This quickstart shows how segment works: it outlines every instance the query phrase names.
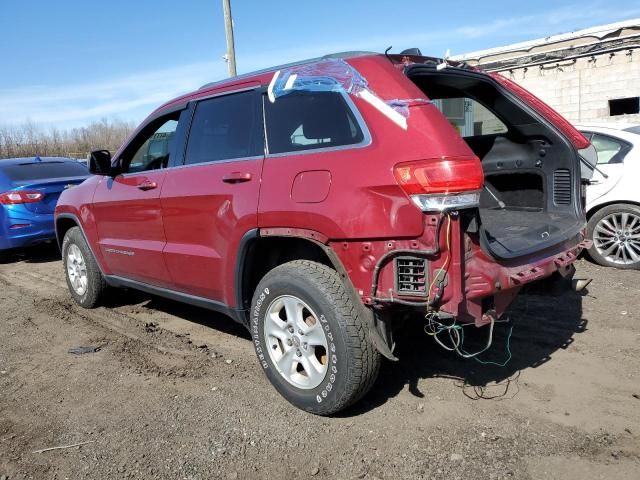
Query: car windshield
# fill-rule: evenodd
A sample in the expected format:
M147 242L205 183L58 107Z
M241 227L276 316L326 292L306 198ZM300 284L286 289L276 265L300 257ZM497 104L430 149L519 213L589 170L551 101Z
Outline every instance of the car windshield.
M80 163L59 161L61 162L35 162L19 164L15 164L3 166L0 161L0 169L8 178L11 182L21 182L33 180L38 180L59 178L84 176L88 175L88 171L86 167Z

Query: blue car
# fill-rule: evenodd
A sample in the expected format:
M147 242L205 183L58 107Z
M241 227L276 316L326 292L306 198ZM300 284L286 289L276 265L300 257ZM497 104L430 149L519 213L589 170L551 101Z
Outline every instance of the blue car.
M32 157L0 160L0 257L10 249L24 247L55 239L54 218L54 211L58 198L62 191L81 183L90 176L86 166L73 159L53 157Z

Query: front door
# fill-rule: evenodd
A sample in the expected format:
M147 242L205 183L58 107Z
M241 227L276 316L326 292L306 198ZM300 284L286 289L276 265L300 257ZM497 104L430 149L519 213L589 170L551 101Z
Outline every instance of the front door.
M108 270L114 275L157 286L170 286L170 279L162 254L166 241L163 224L160 195L166 176L166 168L175 149L175 139L180 113L176 112L153 121L141 130L117 160L120 174L114 177L103 177L96 190L93 201L93 211L96 221L99 246Z
M164 250L164 258L173 283L180 290L190 294L234 305L234 272L237 253L242 236L257 225L257 210L262 164L264 154L262 117L259 103L260 95L257 89L225 94L201 101L196 104L187 143L184 167L169 170L161 195L167 244Z

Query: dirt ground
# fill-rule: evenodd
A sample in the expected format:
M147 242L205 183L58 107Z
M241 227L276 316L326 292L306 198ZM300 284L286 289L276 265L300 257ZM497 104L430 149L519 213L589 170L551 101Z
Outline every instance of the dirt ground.
M504 367L481 364L442 350L417 324L408 326L398 339L400 363L385 362L373 391L356 406L333 418L317 417L295 409L275 392L258 366L247 331L223 316L140 293L117 291L109 305L89 312L76 306L68 294L55 248L37 248L0 266L0 479L155 478L185 479L264 478L402 479L636 479L640 478L640 272L600 268L584 260L578 261L578 276L595 278L584 297L571 292L559 297L522 295L512 309L511 361ZM494 347L485 360L504 361L509 327L500 325ZM96 354L72 355L67 350L77 345L103 346ZM37 453L41 449L84 442L81 446Z

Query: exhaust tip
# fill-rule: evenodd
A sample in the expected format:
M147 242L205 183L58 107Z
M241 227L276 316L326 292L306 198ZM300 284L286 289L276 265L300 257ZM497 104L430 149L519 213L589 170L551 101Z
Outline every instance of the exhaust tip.
M576 279L571 281L571 285L573 290L576 292L580 292L586 288L592 281L592 280L593 279L590 278L586 279Z

